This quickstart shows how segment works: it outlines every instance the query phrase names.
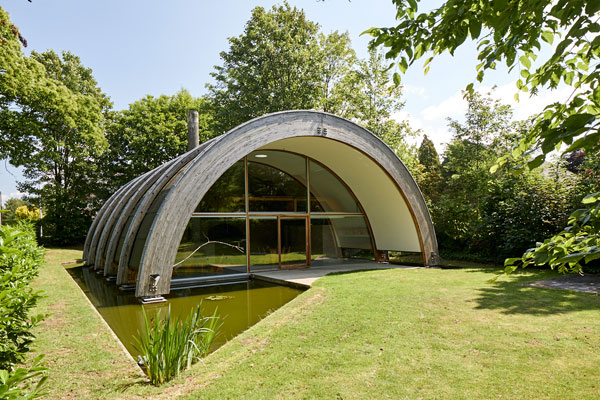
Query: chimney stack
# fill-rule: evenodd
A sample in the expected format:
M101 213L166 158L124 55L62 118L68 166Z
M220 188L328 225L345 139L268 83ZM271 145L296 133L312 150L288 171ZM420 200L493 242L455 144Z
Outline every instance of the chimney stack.
M187 124L188 132L187 136L188 142L187 150L189 151L199 146L199 121L198 112L194 110L188 110L187 115Z

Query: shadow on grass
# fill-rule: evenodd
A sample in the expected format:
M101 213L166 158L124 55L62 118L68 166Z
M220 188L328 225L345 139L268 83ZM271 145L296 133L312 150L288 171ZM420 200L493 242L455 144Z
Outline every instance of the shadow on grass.
M557 272L545 271L534 276L525 274L510 281L502 280L507 278L500 277L491 287L478 289L479 297L475 300L478 304L476 309L488 309L499 310L506 314L518 314L547 315L588 310L600 310L600 297L593 294L566 290L550 289L527 286L526 283L558 276Z

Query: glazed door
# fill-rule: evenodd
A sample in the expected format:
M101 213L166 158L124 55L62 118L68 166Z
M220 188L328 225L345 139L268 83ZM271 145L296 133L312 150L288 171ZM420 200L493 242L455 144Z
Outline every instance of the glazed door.
M309 235L308 230L307 217L282 217L279 217L279 246L280 268L289 268L307 266L309 258L309 252L308 239Z

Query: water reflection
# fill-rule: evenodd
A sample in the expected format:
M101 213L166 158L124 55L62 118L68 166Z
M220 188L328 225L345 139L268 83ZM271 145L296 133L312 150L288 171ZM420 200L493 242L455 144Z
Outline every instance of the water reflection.
M257 280L253 280L232 284L223 284L200 288L174 290L166 297L168 302L142 306L135 297L133 292L120 290L114 283L110 283L87 267L68 268L68 271L127 349L135 358L137 355L133 346L134 336L144 328L142 307L144 307L148 316L154 316L159 312L165 316L170 303L173 316L189 314L191 309L202 301L204 315L211 315L216 308L223 319L223 323L220 334L215 340L213 350L254 324L270 312L280 307L300 294L301 290Z

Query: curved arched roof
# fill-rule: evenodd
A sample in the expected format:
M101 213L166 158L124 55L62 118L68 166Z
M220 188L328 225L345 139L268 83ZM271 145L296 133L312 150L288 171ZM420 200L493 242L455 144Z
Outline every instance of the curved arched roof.
M98 214L89 231L84 248L84 259L108 275L117 274L117 284L126 284L137 271L136 296L147 296L169 293L172 268L179 243L192 213L203 196L222 174L236 162L255 150L286 150L309 156L330 168L350 187L361 203L370 221L377 249L383 250L422 251L426 265L437 265L437 242L428 209L417 185L407 169L391 149L369 131L350 121L330 114L314 111L286 111L267 115L251 120L149 172L123 186L105 204ZM149 290L150 275L160 275L155 292Z

